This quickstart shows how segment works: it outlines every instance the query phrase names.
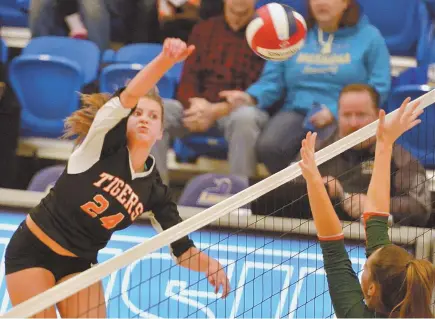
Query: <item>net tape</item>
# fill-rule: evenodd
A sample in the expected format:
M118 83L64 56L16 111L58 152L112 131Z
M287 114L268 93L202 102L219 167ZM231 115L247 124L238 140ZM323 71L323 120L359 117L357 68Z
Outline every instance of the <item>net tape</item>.
M45 309L91 285L99 281L117 270L127 266L146 255L151 253L205 226L247 204L274 189L301 175L301 170L297 162L281 171L272 175L236 194L166 230L126 251L121 255L110 259L97 265L86 271L16 306L1 316L2 318L19 317L29 317ZM317 165L321 164L375 135L378 123L378 119L370 124L330 145L316 152L315 158ZM435 102L435 89L410 102L408 107L420 100L419 109L424 109ZM396 110L386 115L387 122L398 110Z

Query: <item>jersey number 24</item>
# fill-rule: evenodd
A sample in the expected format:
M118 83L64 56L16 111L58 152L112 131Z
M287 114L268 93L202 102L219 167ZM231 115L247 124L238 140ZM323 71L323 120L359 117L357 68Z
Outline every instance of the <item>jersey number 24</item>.
M99 217L103 227L109 230L114 228L124 219L124 215L119 212L119 213L103 217L98 216L102 214L109 208L109 203L103 195L99 194L94 196L93 201L90 201L80 207L82 210L93 218Z

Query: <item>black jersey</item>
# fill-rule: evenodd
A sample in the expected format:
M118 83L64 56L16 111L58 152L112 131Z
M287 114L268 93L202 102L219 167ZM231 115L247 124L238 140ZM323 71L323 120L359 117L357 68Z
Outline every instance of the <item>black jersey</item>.
M99 110L85 139L73 152L63 173L49 193L30 213L31 218L49 237L66 249L83 258L95 259L99 250L106 246L113 232L128 227L137 218L144 213L150 213L154 225L159 229L168 229L181 221L176 204L172 201L168 187L163 184L155 165L155 159L150 155L146 162L147 170L141 173L135 173L131 164L126 138L127 119L131 111L122 106L119 97L116 95ZM177 257L194 245L187 236L171 244L172 253Z

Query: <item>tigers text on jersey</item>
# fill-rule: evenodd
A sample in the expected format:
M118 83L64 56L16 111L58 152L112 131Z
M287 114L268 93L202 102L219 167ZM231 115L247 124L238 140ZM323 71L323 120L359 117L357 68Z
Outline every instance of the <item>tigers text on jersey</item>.
M168 229L181 221L176 205L172 200L168 187L163 184L155 166L155 159L150 155L146 162L148 170L142 173L135 173L131 164L126 137L127 120L131 110L122 107L119 96L115 95L99 110L85 139L74 151L69 160L66 169L48 195L30 213L32 220L52 239L64 248L81 257L95 260L99 250L106 246L113 232L127 227L144 212L152 211L152 220L154 225L162 229ZM172 252L177 257L195 245L187 236L171 244Z

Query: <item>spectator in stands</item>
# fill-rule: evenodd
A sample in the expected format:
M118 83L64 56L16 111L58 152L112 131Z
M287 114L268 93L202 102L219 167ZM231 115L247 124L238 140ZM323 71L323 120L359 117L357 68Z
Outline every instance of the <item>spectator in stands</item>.
M66 23L71 29L73 35L82 37L86 36L90 40L96 43L102 51L108 49L110 44L110 19L108 5L108 1L104 0L31 0L29 26L33 37L53 35L64 35L63 29L64 23L64 19L68 16ZM81 19L76 15L69 16L74 13L77 5ZM83 26L80 25L83 18Z
M130 40L129 38L127 42L138 43L162 43L160 25L157 4L157 0L135 0L130 2L131 8L130 6L131 17L128 17L126 23L129 27ZM119 4L125 7L125 3Z
M165 37L175 37L179 36L187 41L193 27L200 19L204 20L214 16L222 15L223 11L223 1L211 0L192 1L182 0L173 1L167 0L161 2L157 0L131 0L130 5L131 17L126 19L126 23L130 31L128 42L132 42L161 43ZM120 4L125 8L125 3ZM176 7L177 3L179 7Z
M201 19L205 20L212 17L220 15L223 13L224 4L223 1L209 0L202 0L201 2L199 15L200 14Z
M375 148L375 139L372 138L322 164L319 168L321 173L329 183L328 191L331 197L339 200L345 215L340 216L341 219L359 219L363 212L366 199L366 194L373 170L373 160ZM392 169L393 173L391 186L391 213L394 222L402 225L425 226L430 215L430 209L431 203L429 190L426 184L426 173L421 164L399 145L395 145L393 150L392 163ZM340 93L338 115L338 128L331 138L323 142L318 143L317 149L323 148L377 120L379 111L380 95L370 86L362 84L353 84L345 87Z
M158 10L162 40L168 37L177 37L185 41L187 41L194 26L200 19L200 10L201 0L157 0Z
M224 0L224 15L219 16L200 22L195 26L189 39L189 43L195 45L196 49L185 63L177 94L177 100L165 100L165 135L161 141L157 143L154 153L160 166L158 168L163 178L167 178L166 154L169 146L170 137L181 137L194 133L205 133L210 129L215 130L224 135L229 143L229 160L232 173L244 176L250 176L255 174L256 166L255 146L257 138L263 125L267 122L268 117L267 113L259 109L250 107L241 107L234 109L223 99L218 96L221 91L233 89L244 90L258 78L265 62L251 50L245 40L245 29L255 12L255 0Z
M322 110L307 118L318 132L320 137L334 125L337 114L337 103L340 90L347 84L356 83L366 83L374 86L381 96L381 104L386 100L390 87L390 57L385 41L378 30L370 24L366 16L362 14L356 0L307 0L309 5L309 13L306 19L308 30L305 46L294 56L285 62L268 62L259 80L245 91L237 91L225 92L225 96L229 102L235 106L248 105L263 109L268 108L284 97L284 104L278 113L273 116L259 138L257 147L259 160L263 162L271 173L275 173L285 168L297 155L302 140L306 133L304 121L309 114L312 106L318 104L323 106Z

